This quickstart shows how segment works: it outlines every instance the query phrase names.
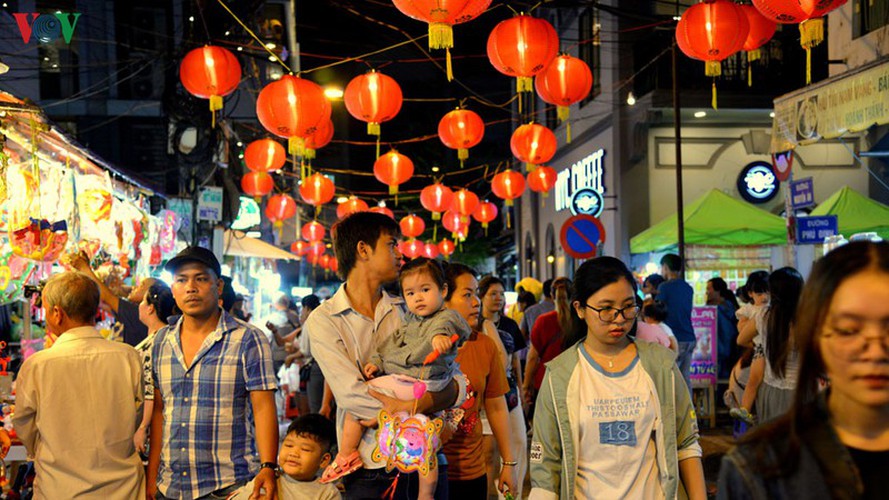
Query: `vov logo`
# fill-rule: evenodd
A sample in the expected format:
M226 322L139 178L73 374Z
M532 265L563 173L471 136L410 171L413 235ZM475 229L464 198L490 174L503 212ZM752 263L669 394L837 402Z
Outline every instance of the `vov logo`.
M70 44L76 26L81 13L71 13L57 12L53 14L27 13L13 13L24 43L28 45L33 34L37 41L43 43L49 43L61 37L64 38L65 43Z

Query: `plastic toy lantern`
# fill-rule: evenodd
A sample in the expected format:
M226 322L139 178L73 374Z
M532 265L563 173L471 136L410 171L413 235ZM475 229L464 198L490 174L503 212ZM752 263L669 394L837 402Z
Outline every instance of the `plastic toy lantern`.
M425 476L436 469L437 464L436 453L440 446L439 436L444 423L441 418L431 419L422 414L415 414L411 415L405 412L397 412L391 415L384 410L378 416L379 427L376 434L377 445L372 455L373 460L379 462L385 462L387 471L397 468L400 472L409 473L416 471Z
M436 183L421 189L420 200L423 207L432 213L432 220L437 220L441 219L441 214L450 209L453 202L453 191L449 188L440 183Z
M555 154L558 146L557 140L553 132L545 126L534 123L530 123L518 127L513 133L510 140L511 151L516 158L526 163L528 171L533 171L535 165L545 163L551 160Z
M183 58L180 67L180 80L188 92L197 97L209 100L209 107L212 113L212 124L215 128L216 111L223 109L223 97L233 92L241 80L241 67L235 55L226 49L216 46L208 45L191 51Z
M301 140L309 137L330 120L331 106L321 87L311 81L290 75L284 75L279 80L271 82L260 91L256 103L257 118L266 130L275 135L288 140L288 153L294 155L305 154L300 149L305 143Z
M68 241L67 222L63 220L51 223L45 219L32 219L27 226L11 231L9 235L10 244L13 254L32 260L50 262L55 261L62 254Z
M545 20L522 14L499 23L490 33L487 43L487 55L492 65L500 72L508 76L517 78L517 92L532 92L532 78L543 70L557 55L559 48L559 41L557 33L551 24Z
M484 136L485 125L480 116L472 111L464 109L456 109L445 114L439 122L438 131L439 138L446 147L457 150L459 159L462 165L464 160L468 158L469 149L479 144Z
M357 212L366 211L369 209L368 204L359 198L353 196L346 201L338 204L337 211L337 216L339 219L343 219L349 215Z
M250 143L244 151L244 161L248 169L254 172L263 172L276 171L282 168L286 161L286 152L281 144L274 140L270 139L260 139Z

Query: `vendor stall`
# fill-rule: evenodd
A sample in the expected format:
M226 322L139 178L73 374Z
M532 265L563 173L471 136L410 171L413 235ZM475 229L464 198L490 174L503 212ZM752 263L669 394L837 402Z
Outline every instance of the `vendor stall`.
M845 185L811 211L810 216L836 215L837 219L839 232L847 238L857 233L873 232L885 240L889 240L889 206L880 203L861 194Z

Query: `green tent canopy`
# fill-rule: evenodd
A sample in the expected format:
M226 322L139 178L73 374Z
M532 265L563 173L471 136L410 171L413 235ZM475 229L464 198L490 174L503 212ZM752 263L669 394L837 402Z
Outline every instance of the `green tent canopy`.
M787 243L786 223L783 218L757 208L746 202L732 198L718 189L712 189L699 199L685 207L685 243L696 245L723 246L778 245ZM639 253L661 251L677 245L678 241L677 215L673 214L650 228L636 235L630 240L631 253Z
M847 186L844 186L815 208L810 214L811 216L836 215L838 219L839 232L847 238L855 233L868 232L875 232L884 239L889 239L889 206L882 204L863 195Z

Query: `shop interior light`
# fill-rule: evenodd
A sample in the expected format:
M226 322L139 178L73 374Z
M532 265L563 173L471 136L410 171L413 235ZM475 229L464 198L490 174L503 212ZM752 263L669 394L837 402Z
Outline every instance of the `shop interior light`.
M329 99L340 99L343 97L344 93L343 89L336 87L330 87L324 88L324 95Z
M627 99L626 101L629 106L634 106L636 103L636 99L633 92L631 90L628 94Z
M431 169L432 172L435 173L439 172L440 170L441 169L437 166L433 166Z
M774 112L770 112L769 115L770 118L774 118L775 117L775 113Z
M694 117L697 118L702 118L707 116L707 113L704 111L698 111L694 113Z
M337 204L338 203L343 203L349 200L349 198L345 196L341 196L336 199Z
M546 259L549 264L551 264L555 262L555 257L553 254L549 254Z

